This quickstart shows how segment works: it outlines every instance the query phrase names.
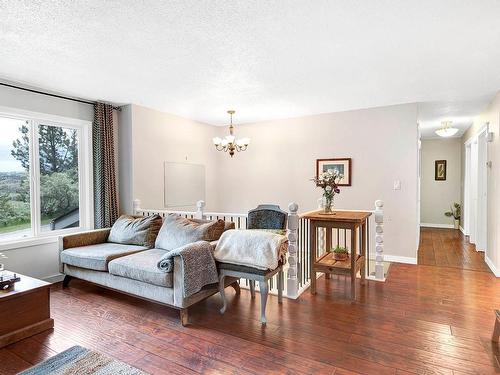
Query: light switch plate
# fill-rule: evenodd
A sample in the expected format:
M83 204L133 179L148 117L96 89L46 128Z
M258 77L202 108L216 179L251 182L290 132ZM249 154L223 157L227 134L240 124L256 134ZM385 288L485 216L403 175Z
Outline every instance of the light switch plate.
M396 190L401 190L401 181L399 180L395 180L393 185L393 189Z

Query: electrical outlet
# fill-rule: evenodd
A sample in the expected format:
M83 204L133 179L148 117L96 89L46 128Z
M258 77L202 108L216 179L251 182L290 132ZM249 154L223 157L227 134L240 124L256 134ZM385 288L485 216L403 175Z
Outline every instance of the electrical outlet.
M401 181L399 180L395 180L393 186L393 190L401 190Z

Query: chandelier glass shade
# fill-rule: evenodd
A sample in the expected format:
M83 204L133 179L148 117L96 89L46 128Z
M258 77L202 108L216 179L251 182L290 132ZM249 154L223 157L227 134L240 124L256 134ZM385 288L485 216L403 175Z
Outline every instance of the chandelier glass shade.
M246 138L237 139L234 135L234 127L232 121L232 117L235 112L234 110L228 110L227 112L230 116L230 124L229 128L230 134L224 137L225 138L215 137L213 138L213 142L217 150L220 151L229 152L229 154L232 158L236 150L238 152L245 151L250 143L250 139L245 137Z
M441 137L451 137L455 135L459 130L458 128L455 128L450 125L452 125L452 121L443 121L441 124L441 128L435 131L436 134Z

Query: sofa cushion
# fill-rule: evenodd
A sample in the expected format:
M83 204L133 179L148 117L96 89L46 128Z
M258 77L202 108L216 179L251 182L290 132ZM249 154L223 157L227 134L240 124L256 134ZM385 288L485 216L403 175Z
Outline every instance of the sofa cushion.
M160 271L157 266L159 260L167 251L160 249L151 249L134 254L122 257L111 261L108 266L110 275L111 274L160 286L171 288L173 285L173 272L167 273Z
M144 216L122 215L118 219L113 225L107 240L109 242L122 244L146 246L150 248L154 247L155 241L162 224L162 219L160 215Z
M167 250L172 250L190 243L201 241L209 241L218 240L223 232L224 232L225 224L223 220L219 220L202 223L187 219L175 214L170 214L165 218L164 222L156 239L155 248Z
M101 271L107 271L109 262L114 259L141 251L147 250L148 248L144 246L132 245L127 245L112 243L102 243L100 244L70 248L62 251L60 256L62 263L83 268Z

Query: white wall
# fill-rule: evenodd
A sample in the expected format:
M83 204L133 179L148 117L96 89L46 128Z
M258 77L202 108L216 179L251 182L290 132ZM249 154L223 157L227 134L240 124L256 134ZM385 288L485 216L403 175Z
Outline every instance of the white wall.
M461 153L462 145L461 138L453 138L449 139L423 139L421 153L422 158L421 175L421 224L446 225L453 227L453 218L447 218L443 212L450 211L450 207L454 202L461 203L461 185L462 181L461 170ZM435 181L435 160L447 160L447 177L445 181Z
M16 108L22 110L49 114L90 121L93 119L93 108L91 105L60 99L0 86L0 106L5 107ZM0 251L4 253L8 258L2 261L8 268L20 273L35 277L46 279L51 279L59 274L58 263L58 250L57 239L53 238L46 243L38 245L27 246L6 250L0 245Z
M315 209L321 192L310 180L315 174L315 161L319 158L349 157L353 158L352 186L342 188L341 194L335 198L335 207L349 209L373 209L375 199L382 199L385 203L385 253L415 259L417 238L417 104L409 104L272 121L240 126L236 125L236 136L251 138L252 142L247 151L235 155L232 159L225 153L217 153L218 174L219 212L245 212L259 204L266 203L278 203L283 209L293 200L299 204L300 212ZM401 180L402 189L395 191L392 186L395 180ZM218 136L227 134L227 128L218 128ZM208 137L204 142L209 143Z
M479 117L475 119L472 127L466 132L462 138L462 144L478 132L483 127L485 123L489 122L489 131L493 133L493 142L488 143L488 160L492 162L492 167L488 169L488 185L487 189L488 199L487 208L488 206L487 219L487 246L485 258L488 264L497 277L500 277L500 212L497 207L500 207L500 92L498 92L494 99L483 113ZM463 144L462 153L465 153Z
M129 105L124 108L119 116L120 130L120 147L119 151L120 167L121 212L132 212L132 199L140 199L142 208L162 208L164 204L164 161L185 162L206 165L206 195L207 209L216 209L218 202L217 186L218 178L216 162L216 156L211 139L214 135L215 127L166 113L136 105ZM194 207L187 207L184 209L194 209Z
M61 116L71 118L89 121L93 121L93 107L92 105L56 98L20 90L3 86L0 86L0 106L5 106L30 111Z

